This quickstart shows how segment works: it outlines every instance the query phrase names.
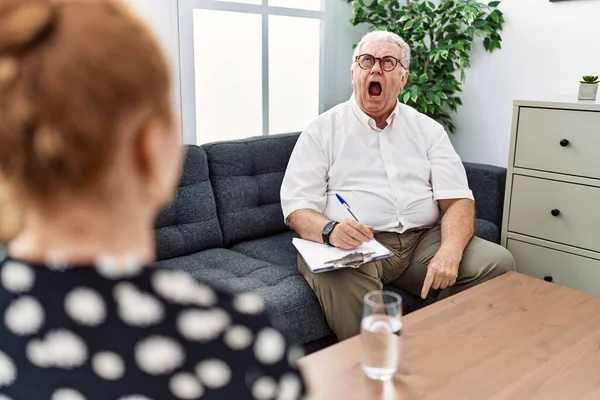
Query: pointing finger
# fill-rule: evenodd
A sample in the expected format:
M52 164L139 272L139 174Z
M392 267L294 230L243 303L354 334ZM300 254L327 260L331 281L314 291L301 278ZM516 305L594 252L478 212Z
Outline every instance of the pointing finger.
M428 268L421 294L422 299L426 299L426 298L433 283L434 279L434 274L431 269Z

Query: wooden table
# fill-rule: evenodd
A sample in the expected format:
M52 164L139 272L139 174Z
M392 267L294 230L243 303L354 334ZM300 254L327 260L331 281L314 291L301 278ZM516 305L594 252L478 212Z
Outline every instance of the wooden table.
M408 315L403 320L401 368L394 379L386 383L371 380L365 377L361 368L361 344L358 336L300 359L300 367L315 400L426 399L462 400L571 399L600 399L600 298L517 273L509 273Z

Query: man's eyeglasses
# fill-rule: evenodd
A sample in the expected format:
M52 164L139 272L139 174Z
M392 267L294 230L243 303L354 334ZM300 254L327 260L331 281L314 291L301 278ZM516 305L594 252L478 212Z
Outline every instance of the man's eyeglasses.
M386 56L382 58L377 58L369 54L364 54L356 57L356 62L358 63L359 67L365 70L370 70L374 65L379 60L381 69L387 72L390 72L394 70L399 63L402 68L406 69L399 59L392 56Z

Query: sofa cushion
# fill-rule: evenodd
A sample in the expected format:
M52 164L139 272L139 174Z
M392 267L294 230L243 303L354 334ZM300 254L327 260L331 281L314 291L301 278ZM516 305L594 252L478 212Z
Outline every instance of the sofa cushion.
M225 247L249 239L253 239L287 231L280 203L280 189L288 162L299 134L288 134L209 144L203 146L207 150L211 181L214 189L224 239Z
M494 243L499 244L500 242L500 231L498 227L493 223L489 221L482 219L477 218L476 221L475 232L475 236L476 236Z
M210 249L191 255L162 261L157 263L157 267L171 269L183 270L198 280L229 293L254 292L264 299L267 312L271 319L272 323L285 332L291 340L300 343L307 343L328 336L332 334L325 320L318 302L311 289L297 270L295 265L277 265L261 260L249 257L238 252L227 249Z
M215 200L209 176L206 152L200 147L190 145L185 147L186 152L183 172L173 200L158 216L155 223L155 235L157 251L157 259L161 260L191 254L206 249L222 246L222 237L218 219Z
M291 268L297 268L297 251L292 242L292 239L298 236L293 230L288 232L277 234L266 238L262 238L239 243L231 247L232 250L239 252L250 257Z
M475 199L477 218L484 219L492 222L500 227L502 223L506 177L506 168L496 166L465 162L464 163L469 185L473 193Z

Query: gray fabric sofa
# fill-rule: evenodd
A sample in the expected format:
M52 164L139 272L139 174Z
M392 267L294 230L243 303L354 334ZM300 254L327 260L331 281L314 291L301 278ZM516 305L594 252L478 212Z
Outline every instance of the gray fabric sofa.
M175 198L156 220L155 233L159 268L184 270L197 279L229 292L253 291L263 297L272 322L286 333L290 339L303 345L308 352L323 348L337 340L329 328L314 294L296 268L297 254L291 240L296 236L284 223L280 202L279 191L288 161L299 134L290 134L215 143L199 146L186 146L186 161ZM475 195L477 212L477 236L499 243L506 172L504 168L484 165L465 163L470 186ZM400 291L403 297L404 312L408 313L424 305L418 297Z

